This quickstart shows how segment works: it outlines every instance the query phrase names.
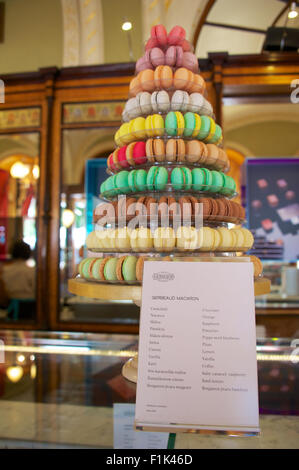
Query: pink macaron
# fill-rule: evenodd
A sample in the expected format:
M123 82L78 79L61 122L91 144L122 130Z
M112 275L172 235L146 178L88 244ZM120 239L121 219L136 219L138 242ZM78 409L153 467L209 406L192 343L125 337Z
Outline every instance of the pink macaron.
M146 51L144 55L139 59L137 60L136 65L136 73L140 73L138 72L148 69L152 69L153 71L153 66L151 61L150 58L150 52L152 51Z
M189 52L184 52L183 54L182 63L182 67L184 67L190 70L194 73L198 73L199 68L198 63L198 61L196 57L193 53Z
M174 26L169 33L167 39L167 43L170 45L182 45L185 39L186 34L185 29L179 26Z
M166 65L168 65L172 67L181 67L183 63L183 51L182 47L178 46L170 46L167 50L165 56L165 61Z
M148 51L147 51L149 55L150 61L153 67L156 67L160 65L164 65L165 63L165 55L163 51L160 48L156 47Z
M136 165L141 165L146 163L147 162L146 151L146 147L145 142L141 141L142 142L136 142L133 149L133 159Z
M124 147L120 147L118 153L118 162L122 168L128 168L129 166L129 164L126 158L126 152L127 146L122 146Z

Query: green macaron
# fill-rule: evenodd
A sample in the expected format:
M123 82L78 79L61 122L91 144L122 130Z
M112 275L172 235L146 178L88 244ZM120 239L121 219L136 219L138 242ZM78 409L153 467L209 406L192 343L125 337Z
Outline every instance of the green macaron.
M100 266L102 263L104 259L105 258L98 258L93 264L91 269L92 277L97 280L101 280L100 271L99 273L100 267Z
M230 176L223 173L222 173L224 181L224 183L223 187L221 191L221 194L227 195L231 195L235 192L236 188L236 184L233 178Z
M168 113L165 118L165 130L168 135L172 136L176 136L177 134L177 116L176 118L175 112L172 111Z
M177 190L187 190L191 189L192 183L192 174L190 169L186 167L177 167L172 170L171 175L171 183L174 189Z
M191 137L195 127L196 123L195 117L194 113L190 112L186 112L188 113L185 113L184 118L185 126L183 136L187 137Z
M225 182L223 177L223 173L220 172L215 170L212 170L211 172L212 180L210 188L210 192L219 192L221 191L223 187Z
M191 170L192 176L192 186L195 191L200 191L202 190L205 183L205 174L202 168L195 168Z
M100 188L100 194L101 194L105 193L106 189L106 181L108 180L105 180L105 181L101 183Z
M105 185L105 191L111 195L117 194L117 189L115 178L116 180L116 175L112 175L106 180Z
M211 125L211 121L209 117L207 116L201 116L201 121L200 130L196 138L199 140L204 140L209 134Z
M94 258L87 258L85 263L83 264L82 269L82 275L85 279L89 279L90 278L89 269L91 262L94 261Z
M108 259L104 267L104 276L106 280L112 282L117 281L116 269L116 265L118 261L118 259L117 257L113 257L109 259Z
M147 174L147 186L148 190L157 190L161 191L161 190L165 189L166 185L168 181L168 172L166 168L164 167L158 167L154 166L152 167L151 167Z
M213 136L210 140L209 143L214 143L218 142L222 135L222 130L221 128L217 123L215 127L215 132Z
M205 177L205 181L204 185L202 189L204 191L211 191L212 180L212 176L211 171L205 168L202 168L203 173L204 171Z
M132 170L129 172L128 179L128 185L131 192L137 192L136 179L137 170Z
M121 171L115 175L115 187L118 194L122 194L128 192L129 187L128 182L128 178L129 172L125 170Z
M137 189L137 191L145 191L147 188L147 174L146 170L142 169L138 169L135 176L135 185Z
M136 269L137 257L133 256L127 256L124 260L122 264L122 273L124 280L128 282L132 282L136 281Z

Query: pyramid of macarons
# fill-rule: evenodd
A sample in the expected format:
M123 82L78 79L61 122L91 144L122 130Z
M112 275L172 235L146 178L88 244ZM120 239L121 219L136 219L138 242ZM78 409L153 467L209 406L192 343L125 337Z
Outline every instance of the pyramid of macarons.
M129 97L124 107L121 125L115 134L115 149L107 158L107 178L100 184L100 198L104 200L94 209L93 220L96 229L88 235L86 243L90 256L80 263L80 275L85 279L105 282L128 283L141 282L144 258L149 256L153 259L171 259L175 256L181 258L195 256L202 252L218 256L221 252L244 253L252 247L254 240L250 231L240 227L245 220L245 212L241 205L230 200L235 196L236 186L234 179L227 174L230 167L229 159L222 145L223 140L222 129L216 122L212 107L206 96L206 83L200 72L197 59L182 27L176 26L168 33L163 25L152 26L150 37L145 46L144 54L136 63L135 75L129 84ZM198 227L195 222L200 214L204 226ZM138 227L129 225L138 218Z

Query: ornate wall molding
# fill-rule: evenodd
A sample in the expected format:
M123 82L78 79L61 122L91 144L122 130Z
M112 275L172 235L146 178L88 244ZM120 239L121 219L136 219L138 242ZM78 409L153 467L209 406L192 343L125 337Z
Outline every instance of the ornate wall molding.
M63 20L63 67L97 64L103 63L104 59L103 17L101 0L61 0Z

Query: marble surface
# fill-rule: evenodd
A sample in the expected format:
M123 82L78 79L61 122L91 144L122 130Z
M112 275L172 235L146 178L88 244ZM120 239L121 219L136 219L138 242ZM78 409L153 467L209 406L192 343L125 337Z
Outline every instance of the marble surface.
M33 403L1 400L0 405L0 448L10 447L31 448L46 447L57 448L82 447L113 448L113 408L75 405ZM261 436L255 437L235 437L188 434L177 434L175 448L180 449L253 449L257 448L266 449L299 449L299 418L294 416L266 415L260 415Z

